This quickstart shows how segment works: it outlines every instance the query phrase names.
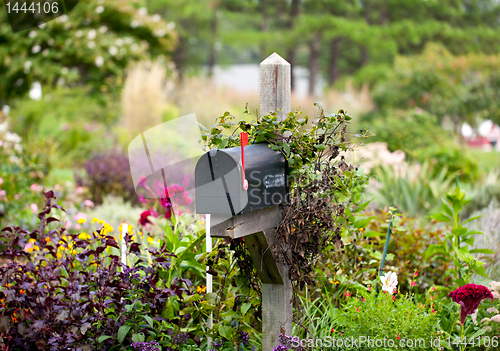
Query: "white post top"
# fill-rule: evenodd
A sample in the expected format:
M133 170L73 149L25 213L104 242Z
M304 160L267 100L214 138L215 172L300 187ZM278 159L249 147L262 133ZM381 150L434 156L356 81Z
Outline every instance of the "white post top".
M274 53L270 55L270 56L260 63L260 66L267 65L281 65L290 66L290 63L288 62L278 54L275 51Z
M275 112L278 108L282 110L278 114L278 120L284 120L286 116L291 110L291 65L277 53L274 53L260 63L260 114L265 115L271 112Z

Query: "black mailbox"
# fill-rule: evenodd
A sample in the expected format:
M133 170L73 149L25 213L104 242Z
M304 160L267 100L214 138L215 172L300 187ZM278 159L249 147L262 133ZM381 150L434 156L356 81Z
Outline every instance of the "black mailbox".
M288 183L288 165L283 154L268 147L268 144L263 143L245 146L244 150L245 174L244 178L240 147L217 150L211 150L203 155L197 162L195 170L196 202L196 211L200 214L224 215L229 217L280 204L287 202L289 194ZM243 181L245 177L248 182L248 189L244 190Z

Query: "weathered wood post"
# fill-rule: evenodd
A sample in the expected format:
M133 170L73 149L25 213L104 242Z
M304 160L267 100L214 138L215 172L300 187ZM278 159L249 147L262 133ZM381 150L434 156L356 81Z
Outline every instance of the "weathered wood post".
M276 230L281 220L280 205L286 202L287 190L285 165L286 161L283 155L263 145L257 144L246 146L249 158L246 165L256 173L258 183L249 182L250 188L244 189L241 179L245 179L241 162L240 148L232 148L225 150L210 150L198 160L195 172L196 194L196 205L198 213L212 214L209 227L211 237L230 238L243 238L249 252L262 284L262 351L272 351L279 343L279 335L283 327L288 335L292 335L292 288L287 269L272 253L272 247L276 234ZM260 114L266 114L281 109L278 115L278 120L284 120L291 109L290 64L274 53L260 64ZM264 187L265 179L274 179L268 190L274 195L281 195L276 202L271 195L270 201L262 199L262 191L267 191ZM252 190L257 190L258 195L251 195ZM258 201L253 204L250 199Z
M279 343L279 337L281 325L285 328L287 334L292 336L292 289L287 268L277 261L276 263L280 271L283 282L282 284L270 284L262 282L262 335L263 351L272 351ZM260 114L263 115L281 109L277 116L280 121L284 120L289 112L291 112L291 68L289 63L276 53L274 53L260 63ZM267 237L269 247L273 244L275 233L274 229Z

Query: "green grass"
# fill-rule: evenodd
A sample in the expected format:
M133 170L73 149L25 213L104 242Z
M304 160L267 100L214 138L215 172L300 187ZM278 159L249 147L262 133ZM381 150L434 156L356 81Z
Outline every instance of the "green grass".
M56 184L63 184L67 181L71 181L74 185L75 180L74 179L74 170L71 168L59 168L55 167L50 170L50 172L46 179L45 185L49 186L53 186Z
M490 171L500 167L500 152L493 151L489 152L486 152L478 149L474 149L470 148L467 151L472 159L477 161L482 171L486 173Z

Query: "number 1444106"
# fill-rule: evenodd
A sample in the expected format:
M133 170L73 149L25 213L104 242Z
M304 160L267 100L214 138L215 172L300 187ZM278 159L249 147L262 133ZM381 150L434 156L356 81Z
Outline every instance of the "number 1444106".
M58 13L59 11L57 2L38 2L36 3L32 2L29 4L26 2L6 2L7 13L17 13L21 12L25 13L29 12L34 13Z

